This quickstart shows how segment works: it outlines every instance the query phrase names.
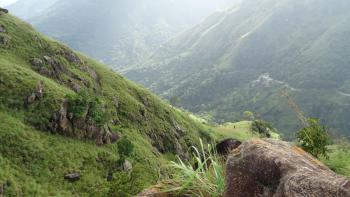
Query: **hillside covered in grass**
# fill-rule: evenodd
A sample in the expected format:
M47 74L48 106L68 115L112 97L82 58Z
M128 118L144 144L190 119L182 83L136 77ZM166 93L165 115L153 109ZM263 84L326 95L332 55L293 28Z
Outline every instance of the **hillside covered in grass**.
M138 69L131 70L125 74L132 79L143 84L165 98L177 98L178 104L193 112L205 114L218 122L236 121L241 119L244 111L248 110L271 122L290 139L294 138L293 134L298 128L298 120L288 103L281 93L286 90L296 101L305 112L308 117L320 118L338 136L350 136L349 129L350 107L349 55L350 15L348 11L350 2L346 0L340 0L335 3L325 0L296 1L292 0L244 0L238 5L226 11L212 15L199 25L176 37L153 53L152 57L140 64Z
M0 187L10 196L129 196L156 182L162 173L160 166L175 155L179 155L186 160L188 146L197 143L199 138L211 140L206 128L161 100L145 89L125 79L109 69L55 41L49 39L36 32L31 26L8 14L0 11ZM80 174L80 180L73 182L63 179L69 173ZM118 161L125 156L128 161L127 167L121 167ZM133 149L118 144L122 140L131 142ZM120 155L125 149L132 152L125 155Z

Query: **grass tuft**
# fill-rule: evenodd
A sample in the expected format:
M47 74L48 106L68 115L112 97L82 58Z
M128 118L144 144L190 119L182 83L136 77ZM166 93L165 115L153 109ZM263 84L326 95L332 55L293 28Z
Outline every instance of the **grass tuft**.
M179 156L177 162L171 162L169 166L175 171L168 180L164 181L164 191L175 194L181 196L216 197L224 196L223 195L225 185L223 161L218 155L214 149L212 145L209 144L205 147L203 144L202 140L200 140L200 148L193 146L190 148L193 150L192 159L196 165L192 165L191 163L185 163Z

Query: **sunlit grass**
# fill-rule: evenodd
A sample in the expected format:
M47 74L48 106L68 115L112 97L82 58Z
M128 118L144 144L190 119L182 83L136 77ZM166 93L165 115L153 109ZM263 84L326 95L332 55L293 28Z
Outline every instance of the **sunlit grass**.
M222 125L220 125L214 128L217 132L220 136L221 135L226 138L233 138L238 140L245 141L252 138L259 137L258 135L253 132L252 131L252 122L250 121L240 121L242 122L232 123L226 123Z
M346 141L345 141L335 145L333 145L329 147L329 152L328 154L329 158L327 159L325 158L321 160L330 168L337 173L340 174L344 175L350 178L350 143Z
M174 170L174 171L170 178L164 181L163 180L164 191L181 196L214 197L218 197L223 196L224 189L225 185L224 176L224 166L222 161L215 151L211 145L207 145L205 148L201 140L201 148L193 147L192 146L193 154L192 160L197 164L195 168L192 163L187 163L178 157L178 162L171 162L168 166Z

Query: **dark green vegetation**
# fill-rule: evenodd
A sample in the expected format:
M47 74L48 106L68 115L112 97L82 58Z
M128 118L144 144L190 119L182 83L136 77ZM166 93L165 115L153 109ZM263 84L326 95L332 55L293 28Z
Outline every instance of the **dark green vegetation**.
M42 0L19 0L16 4L10 7L10 11L19 16L23 16L40 31L50 36L66 43L73 48L83 52L107 64L116 69L123 69L128 65L139 61L139 60L149 56L153 50L178 33L198 23L217 9L225 5L230 4L231 0L162 0L105 0L101 1L91 0L53 0L42 2ZM32 16L25 16L25 13L32 14ZM44 6L47 6L45 10L40 9ZM39 8L40 14L35 14ZM57 2L48 6L52 1Z
M308 125L297 132L297 138L300 145L303 149L309 153L317 158L321 156L328 157L327 152L327 146L330 145L331 141L327 130L324 126L320 125L319 120L310 118L309 120L308 118Z
M206 128L191 119L188 115L177 110L153 95L148 91L127 80L100 64L73 51L57 42L44 37L27 24L8 14L0 13L0 25L2 30L0 34L0 186L6 186L6 196L127 196L138 192L145 187L155 183L158 179L159 169L170 155L178 155L186 159L188 147L199 142L199 138L210 138ZM126 159L133 164L132 173L118 170L117 162L121 159ZM72 183L63 179L66 173L78 173L82 176L79 181ZM109 183L106 177L112 171L113 178ZM124 146L131 143L133 148ZM121 139L121 143L116 143Z
M243 112L248 110L258 114L264 119L272 122L288 139L295 138L294 132L300 129L297 118L290 108L286 99L281 96L281 91L286 89L305 112L307 117L319 117L322 123L329 127L332 134L350 136L350 96L349 65L350 41L350 14L348 10L350 2L346 0L340 0L335 3L325 0L298 1L292 0L264 0L260 1L244 0L241 4L225 12L217 13L192 29L173 39L156 51L151 58L139 65L140 68L128 71L125 75L132 79L143 84L165 98L177 97L180 105L193 112L205 114L218 122L236 121L243 119Z

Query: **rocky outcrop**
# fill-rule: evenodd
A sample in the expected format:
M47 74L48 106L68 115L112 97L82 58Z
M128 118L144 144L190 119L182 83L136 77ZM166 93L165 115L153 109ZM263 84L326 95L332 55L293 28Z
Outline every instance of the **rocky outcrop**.
M86 116L77 118L68 112L69 103L66 99L61 106L60 110L54 114L51 120L51 132L58 133L62 135L74 137L81 139L86 139L95 140L96 145L100 145L113 143L117 141L120 137L110 129L108 125L100 126L96 125L91 121ZM87 112L90 109L86 109Z
M70 62L77 65L83 65L83 61L71 50L67 48L62 48L62 50L60 52L61 56L62 55Z
M48 55L41 57L35 57L30 60L32 67L35 71L42 75L55 80L59 82L60 84L64 84L72 89L73 91L78 92L82 89L87 88L94 87L95 90L101 86L100 78L97 72L91 68L72 51L65 48L61 48L60 50L53 52L48 51ZM95 83L91 83L85 78L80 76L71 70L70 71L70 66L73 66L83 72L87 74Z
M225 197L252 197L256 196L293 197L300 197L304 196L313 197L350 197L350 184L349 180L342 176L336 174L320 162L301 149L286 142L270 139L255 139L244 143L236 149L232 151L227 161Z
M219 155L226 156L234 149L241 145L241 142L237 140L230 138L231 139L226 139L219 142L216 146L216 150Z
M35 91L34 91L26 98L25 99L25 107L29 107L28 106L36 101L40 100L43 96L44 92L44 86L42 82L41 81L37 83Z
M49 56L43 56L43 58L33 58L31 61L32 66L33 64L33 69L37 71L38 73L47 77L52 78L58 80L62 80L62 74L66 74L67 72L67 70L65 66L60 63L57 59Z

